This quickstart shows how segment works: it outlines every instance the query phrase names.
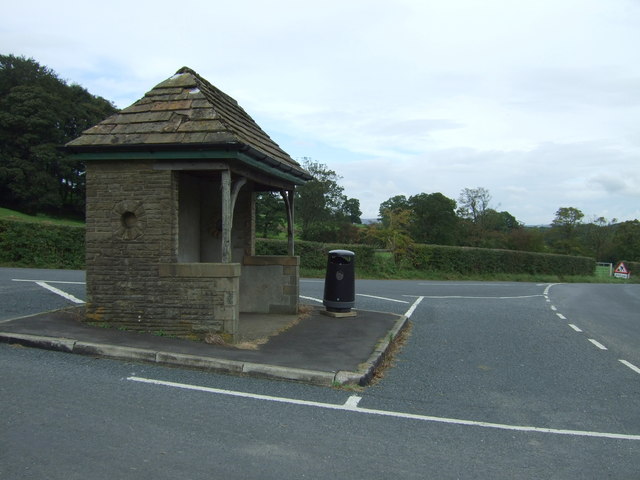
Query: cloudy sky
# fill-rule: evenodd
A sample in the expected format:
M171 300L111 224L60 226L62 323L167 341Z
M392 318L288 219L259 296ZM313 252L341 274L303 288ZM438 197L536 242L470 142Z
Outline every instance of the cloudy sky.
M360 200L364 218L376 218L380 203L396 195L440 192L456 201L462 188L484 187L491 192L493 209L506 210L527 225L550 223L558 207L578 207L588 220L601 216L621 220L640 219L640 0L325 0L318 2L295 0L192 0L188 2L132 0L120 1L22 0L4 4L0 27L0 53L29 56L57 72L61 78L80 85L124 108L183 66L188 66L233 97L292 158L310 157L338 172L346 195Z

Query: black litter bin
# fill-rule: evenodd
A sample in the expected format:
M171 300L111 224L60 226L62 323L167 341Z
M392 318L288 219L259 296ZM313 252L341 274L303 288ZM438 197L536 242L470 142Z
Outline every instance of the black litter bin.
M325 281L323 303L327 310L331 312L349 312L355 303L355 253L347 250L334 250L329 252L328 257Z

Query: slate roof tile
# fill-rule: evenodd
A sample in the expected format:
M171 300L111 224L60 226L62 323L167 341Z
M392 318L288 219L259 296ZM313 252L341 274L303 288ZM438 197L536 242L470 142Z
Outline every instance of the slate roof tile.
M90 147L94 149L108 149L115 146L134 146L171 145L174 149L177 144L207 148L234 145L249 147L248 153L258 160L269 165L275 165L283 171L290 171L303 180L311 179L310 175L272 140L242 108L236 101L188 68L184 67L175 74L148 91L143 98L97 125L83 132L81 136L67 144L67 148L72 151L78 147Z

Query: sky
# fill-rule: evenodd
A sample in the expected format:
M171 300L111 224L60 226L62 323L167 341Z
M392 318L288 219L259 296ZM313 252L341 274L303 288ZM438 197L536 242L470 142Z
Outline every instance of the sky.
M311 158L337 172L346 196L359 199L364 218L377 218L380 204L394 196L439 192L457 201L462 189L483 187L491 193L490 208L509 212L526 225L550 224L560 207L579 208L588 222L598 217L619 221L640 219L640 0L325 0L318 2L295 0L193 0L184 3L161 0L67 1L24 0L4 3L0 20L0 54L25 55L54 70L61 77L113 102L119 108L127 107L180 68L187 65L236 100L293 159Z

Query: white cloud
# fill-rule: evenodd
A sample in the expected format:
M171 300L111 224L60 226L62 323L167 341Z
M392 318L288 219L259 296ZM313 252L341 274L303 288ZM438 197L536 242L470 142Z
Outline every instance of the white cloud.
M638 217L640 91L636 88L640 79L640 4L633 0L539 0L531 3L508 0L397 0L391 3L380 0L328 0L314 4L292 0L224 2L216 0L194 0L182 6L162 0L92 2L25 0L5 5L0 23L0 41L4 53L29 55L66 77L124 108L185 64L234 97L283 148L296 158L306 156L327 164L342 176L347 195L360 199L366 216L376 216L379 204L394 195L439 191L456 200L461 188L483 186L491 191L495 204L527 223L548 223L559 206L575 206L587 214L625 219Z

